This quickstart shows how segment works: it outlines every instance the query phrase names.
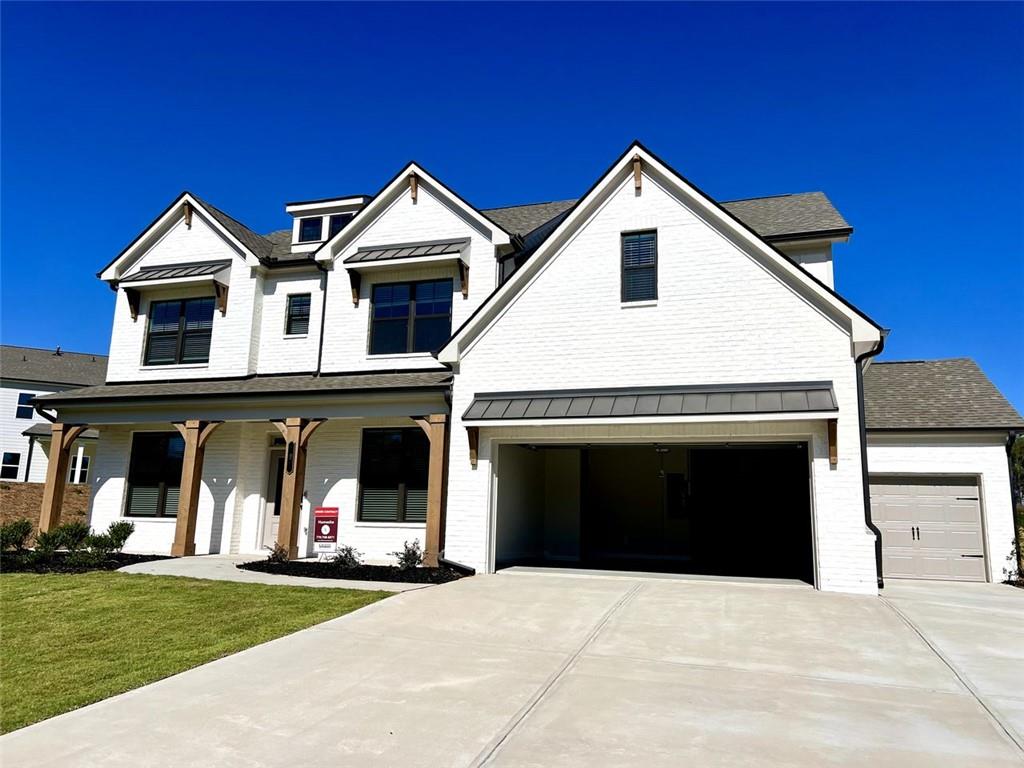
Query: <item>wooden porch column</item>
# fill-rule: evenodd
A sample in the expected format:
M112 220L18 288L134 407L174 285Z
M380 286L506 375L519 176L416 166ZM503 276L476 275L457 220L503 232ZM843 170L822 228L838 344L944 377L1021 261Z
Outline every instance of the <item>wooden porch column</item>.
M285 439L285 464L281 494L281 506L278 533L278 544L287 550L288 559L293 559L297 556L298 525L303 497L308 443L314 431L327 420L323 419L289 418L273 422Z
M86 425L72 425L56 422L51 425L51 441L49 453L49 459L39 522L39 530L43 532L51 530L60 524L64 494L67 481L70 452L73 443L86 429Z
M426 434L430 442L430 451L428 473L427 513L423 564L428 567L437 567L443 544L444 516L444 496L447 426L447 416L443 414L432 414L428 416L417 418L416 421Z
M212 434L223 422L215 421L189 420L183 423L174 423L175 428L181 433L185 444L177 514L175 535L170 554L176 556L190 556L195 554L195 530L206 443Z

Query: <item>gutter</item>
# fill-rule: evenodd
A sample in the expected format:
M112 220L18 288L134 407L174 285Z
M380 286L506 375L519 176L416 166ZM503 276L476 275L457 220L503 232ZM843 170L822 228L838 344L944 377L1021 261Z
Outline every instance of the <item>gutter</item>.
M327 268L318 261L315 261L316 267L322 272L321 289L322 298L321 319L321 324L319 333L318 356L318 360L316 370L314 376L320 376L321 372L323 350L325 326L327 299L327 285L329 277L329 272Z
M1011 429L1007 435L1006 447L1011 501L1011 517L1014 533L1014 545L1017 561L1017 569L1020 575L1024 570L1024 554L1017 528L1017 519L1016 512L1020 490L1017 486L1013 463L1012 451L1016 440L1021 437L1021 433Z
M880 337L879 343L872 349L856 357L855 362L858 402L858 411L862 468L862 482L865 524L875 535L875 552L877 583L879 589L884 588L884 583L882 565L882 539L880 531L871 518L866 422L863 377L864 367L863 363L870 358L877 356L883 351L885 343L885 334Z

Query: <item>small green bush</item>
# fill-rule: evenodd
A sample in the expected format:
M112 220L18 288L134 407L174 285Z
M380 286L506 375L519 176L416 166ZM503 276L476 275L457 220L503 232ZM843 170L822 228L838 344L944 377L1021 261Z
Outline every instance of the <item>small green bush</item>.
M423 557L423 553L418 538L410 544L407 540L404 544L402 550L389 553L397 558L397 565L399 569L404 570L412 569L417 567L422 563Z
M62 524L54 529L54 533L58 535L58 549L67 549L70 553L84 547L90 535L90 528L87 523L74 521Z
M362 565L361 557L362 553L358 551L352 546L344 546L339 547L332 561L336 565L342 568L354 568Z
M108 528L106 534L111 541L113 551L120 552L126 544L128 539L135 530L134 522L121 520L111 523Z
M62 540L62 536L59 527L48 531L40 532L36 535L35 542L35 551L40 554L46 555L51 554L61 546Z
M31 536L33 527L31 521L24 519L20 519L0 526L0 550L5 551L14 550L19 551L24 549L27 542Z

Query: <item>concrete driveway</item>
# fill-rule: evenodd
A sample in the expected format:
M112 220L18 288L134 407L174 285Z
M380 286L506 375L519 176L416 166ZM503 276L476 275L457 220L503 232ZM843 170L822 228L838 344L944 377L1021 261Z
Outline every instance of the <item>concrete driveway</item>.
M8 735L0 741L3 766L284 766L288 765L505 766L764 766L1021 766L1024 753L1007 729L1021 722L1024 591L994 585L893 588L884 599L827 594L800 587L646 579L524 575L477 576L450 585L400 594L350 615Z

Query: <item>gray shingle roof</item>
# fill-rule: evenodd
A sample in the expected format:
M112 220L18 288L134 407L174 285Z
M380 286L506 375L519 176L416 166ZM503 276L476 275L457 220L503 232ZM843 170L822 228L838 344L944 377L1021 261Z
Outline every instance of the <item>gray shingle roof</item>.
M0 348L0 377L6 379L33 382L80 386L102 384L106 379L107 356L62 351L58 356L55 350L3 345Z
M36 401L48 405L60 403L102 400L107 401L167 398L171 399L227 395L231 396L313 394L319 393L397 390L446 387L452 381L452 375L449 370L364 374L350 374L315 376L309 374L297 375L259 375L244 379L231 379L150 383L109 384L65 391L39 397Z
M721 202L722 206L764 238L775 239L804 236L811 233L852 230L822 191ZM575 205L575 200L560 201L483 210L482 212L510 232L524 236Z
M957 358L943 360L875 362L865 372L864 383L866 425L868 429L1024 428L1024 420L971 358Z
M254 232L237 220L209 203L193 195L196 200L227 230L255 254L260 260L270 258L273 245L270 241Z
M477 394L462 418L467 421L568 418L614 418L618 417L817 412L837 410L831 382L741 384L712 386L650 387L627 389L599 389Z
M37 423L22 432L22 435L27 436L41 438L49 438L52 434L52 429L50 424L44 423ZM86 429L79 437L79 439L98 439L99 435L98 430L92 429Z

